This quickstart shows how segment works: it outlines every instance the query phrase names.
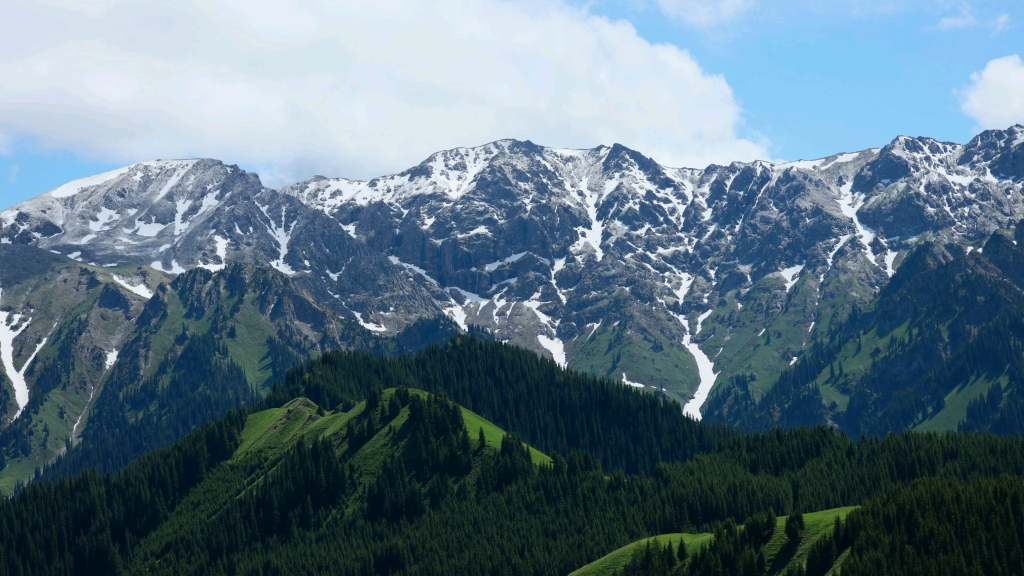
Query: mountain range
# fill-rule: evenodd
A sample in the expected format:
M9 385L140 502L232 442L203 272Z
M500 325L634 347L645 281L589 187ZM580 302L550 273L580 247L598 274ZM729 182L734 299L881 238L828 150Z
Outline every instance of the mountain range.
M318 177L274 190L236 166L209 159L145 162L69 183L0 213L0 357L4 366L1 486L10 489L86 438L94 453L83 451L68 473L102 462L114 468L259 395L293 365L337 347L390 352L409 350L471 328L551 358L562 366L663 393L684 405L686 413L760 430L777 424L824 423L859 432L883 432L926 424L955 430L967 416L967 405L998 390L1016 390L1012 368L994 363L981 378L973 363L924 397L910 374L922 367L939 372L968 351L980 325L1020 309L1015 226L1024 216L1024 125L981 133L966 144L900 136L884 147L808 161L735 163L701 169L670 168L621 145L583 150L549 148L514 140L439 152L405 172L364 181ZM182 375L205 369L210 411L185 409L201 384ZM980 317L970 301L990 294L999 295ZM921 293L931 294L931 307L904 304ZM971 295L950 309L944 304L966 289ZM907 374L899 388L888 380L901 369ZM127 439L155 436L161 439L134 445ZM1012 400L999 398L991 420Z

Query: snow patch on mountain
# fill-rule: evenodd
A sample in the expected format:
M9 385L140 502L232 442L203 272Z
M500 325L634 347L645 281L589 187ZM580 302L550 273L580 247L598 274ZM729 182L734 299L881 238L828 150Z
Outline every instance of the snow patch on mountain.
M402 262L397 256L388 256L389 259L392 264L400 265L408 270L412 271L421 276L435 286L440 286L437 280L429 276L426 270L413 264Z
M884 258L885 262L885 270L888 276L891 277L894 275L895 271L893 265L898 254L898 251L888 250Z
M229 243L229 241L219 235L214 235L215 249L217 257L220 261L220 263L214 264L208 263L200 264L197 266L211 271L216 272L224 269L227 264L227 250Z
M539 343L547 350L551 353L554 360L560 367L564 368L567 366L566 361L566 357L563 342L557 338L551 338L539 333L537 337Z
M629 380L625 371L621 375L621 380L624 384L632 387L641 389L646 387L643 383L635 382Z
M117 349L113 349L106 354L104 364L104 369L109 370L113 366L116 361L118 357L119 352Z
M484 266L484 270L491 272L495 270L504 264L509 264L517 261L527 254L529 252L521 252L512 255L501 260L495 262L489 263Z
M163 224L155 222L155 217L152 217L152 221L147 223L143 222L139 219L135 219L135 227L130 229L125 229L125 231L131 234L149 237L155 237L170 224Z
M597 207L601 197L589 189L589 178L584 178L580 184L580 189L590 223L590 228L582 227L578 230L580 238L574 247L574 252L579 252L585 245L589 245L593 250L598 263L603 259L604 253L601 244L604 229L604 225L598 216Z
M115 282L135 294L147 300L153 297L154 293L144 284L134 285L114 274L112 277Z
M292 223L290 227L287 226L286 215L286 208L282 205L281 214L281 224L279 227L274 220L268 213L268 208L257 204L260 209L269 222L266 226L268 231L278 244L279 248L279 255L278 259L271 261L270 265L281 272L289 276L294 275L295 272L284 260L287 255L289 250L288 246L297 221Z
M473 148L462 148L436 153L429 158L425 164L430 167L433 181L452 199L457 199L472 189L478 174L487 167L490 160L496 152L493 146L501 144L496 143L488 146Z
M800 273L806 265L806 260L800 264L779 270L779 272L785 283L785 288L787 292L793 287L798 280Z
M472 230L467 233L457 234L456 237L462 239L477 235L486 235L490 236L492 235L488 227L484 226L478 226Z
M191 207L192 201L186 198L185 199L177 200L175 204L176 206L176 212L174 220L174 235L178 236L185 232L188 229L189 223L184 220L185 215L189 208Z
M177 161L159 161L143 163L140 165L160 170L175 170L167 179L164 184L154 197L154 201L162 199L171 189L179 183L181 179L195 164L198 160L181 160Z
M834 247L830 252L827 257L827 263L829 268L831 268L835 257L838 252L852 236L851 234L847 234L840 237L836 243Z
M865 204L865 199L863 195L858 195L851 192L853 183L852 181L840 187L842 195L839 201L839 205L841 210L844 215L851 219L857 231L857 235L863 247L864 252L870 262L875 263L875 255L869 246L875 237L874 231L862 224L856 212Z
M25 378L25 374L38 353L46 343L47 337L42 338L37 344L35 349L19 370L15 368L13 353L13 343L16 338L27 329L33 319L22 314L4 311L0 311L0 362L14 390L18 409L12 420L17 418L27 405L29 398L29 390ZM0 288L0 302L2 302L2 288Z
M107 225L121 217L118 212L105 207L103 207L98 214L95 215L96 220L89 220L89 228L96 232L109 230Z
M171 274L181 274L187 271L184 268L180 266L176 260L172 260L171 264L169 268L164 268L162 262L158 261L153 261L150 265L150 267L163 272Z
M111 181L126 173L135 166L131 165L97 175L76 180L62 185L48 192L47 195L54 198L66 198L77 195L83 190L94 186L98 186Z
M684 413L697 420L702 420L702 415L700 411L716 381L718 373L714 373L714 362L701 350L698 344L693 342L689 332L684 336L683 345L693 356L697 364L700 382L697 390L691 400L687 402L683 409ZM697 326L693 334L699 334L703 323L711 314L714 310L708 310L698 317Z
M361 313L353 311L353 313L357 321L360 325L368 330L375 332L384 332L388 329L385 326L366 321L363 320Z

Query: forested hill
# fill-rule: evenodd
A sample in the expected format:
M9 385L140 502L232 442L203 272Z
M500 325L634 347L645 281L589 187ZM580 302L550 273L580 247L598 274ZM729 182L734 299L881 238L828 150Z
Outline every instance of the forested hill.
M678 404L651 394L640 393L616 381L560 368L555 362L520 348L471 336L458 336L442 346L431 346L413 355L386 357L357 352L333 351L290 372L283 386L274 389L265 401L267 406L277 406L302 395L329 409L364 396L375 387L382 389L405 386L442 394L520 435L543 451L566 454L573 449L585 450L599 458L606 468L650 474L660 462L683 461L699 453L709 452L722 440L736 434L725 426L705 426L683 415Z
M36 482L0 504L0 574L469 574L565 574L645 535L686 532L716 533L711 549L693 551L684 569L703 557L711 566L700 574L747 574L732 552L745 553L744 535L734 527L750 517L864 505L853 542L846 556L817 550L815 567L846 560L869 571L893 546L910 546L885 566L929 552L928 529L953 537L941 512L947 487L969 481L973 496L957 509L962 526L997 507L1008 505L1007 514L1017 514L1011 489L1024 472L1024 440L1018 437L908 433L856 441L825 427L746 435L682 418L679 406L621 385L561 371L555 364L502 344L463 337L413 356L393 358L344 353L328 355L298 368L256 408L233 412L111 475L87 474L50 483ZM992 557L1010 574L1020 526L993 523L949 553L970 560L993 546L1003 546ZM878 538L879 527L893 524L886 511L897 504L902 524L892 537ZM636 419L610 418L631 411Z

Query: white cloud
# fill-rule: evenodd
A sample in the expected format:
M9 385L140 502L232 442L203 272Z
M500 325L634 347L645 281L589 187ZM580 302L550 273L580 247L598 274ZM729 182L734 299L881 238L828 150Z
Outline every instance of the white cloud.
M979 126L986 129L1003 128L1016 123L1024 123L1024 64L1019 55L1012 55L989 61L984 69L971 75L971 84L961 92L961 105L963 112L976 121Z
M19 174L20 169L18 165L16 164L11 166L9 173L9 177L8 179L11 184L17 183L17 179Z
M438 149L479 144L505 137L529 139L541 144L580 147L621 142L668 164L690 166L767 156L765 143L739 137L743 116L726 79L704 71L688 52L672 45L648 43L629 23L611 21L557 0L440 0L427 7L415 0L348 2L325 0L223 0L182 3L94 0L84 12L65 0L14 0L0 31L0 131L113 162L206 155L256 168L273 185L319 173L365 178L410 167ZM718 2L717 14L725 15L745 1Z
M1002 14L997 17L993 23L993 29L996 34L1000 33L1006 29L1009 24L1010 18L1008 14Z
M952 16L941 18L937 25L938 30L947 31L960 29L971 28L975 26L977 22L968 5L962 5L959 16Z
M937 25L938 30L947 31L968 28L975 26L977 23L976 19L970 14L954 17L946 17L941 19Z
M690 25L703 27L716 25L734 19L747 11L755 4L755 0L657 0L657 4L663 13L673 19Z

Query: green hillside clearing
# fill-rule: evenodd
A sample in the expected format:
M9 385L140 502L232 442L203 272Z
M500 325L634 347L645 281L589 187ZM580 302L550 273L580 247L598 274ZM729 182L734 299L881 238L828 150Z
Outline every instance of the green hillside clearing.
M678 547L679 540L683 540L688 550L696 549L710 542L714 536L710 533L691 534L687 533L673 533L651 537L626 545L591 563L573 572L569 576L610 576L625 566L631 558L634 549L644 546L649 542L663 544L670 541L674 548Z
M835 517L845 520L846 516L857 507L845 507L804 514L805 529L802 533L799 545L794 549L787 546L787 538L785 534L785 526L788 516L782 516L777 518L775 531L770 541L764 545L763 551L770 567L769 574L782 574L790 565L801 565L806 562L809 551L814 542L832 531ZM675 533L660 535L640 540L622 547L595 561L573 572L570 576L610 576L624 568L631 558L634 550L645 545L649 542L663 544L669 541L676 548L681 538L685 543L687 549L691 554L702 546L710 543L714 535L710 533ZM845 556L841 556L837 563L841 563Z

